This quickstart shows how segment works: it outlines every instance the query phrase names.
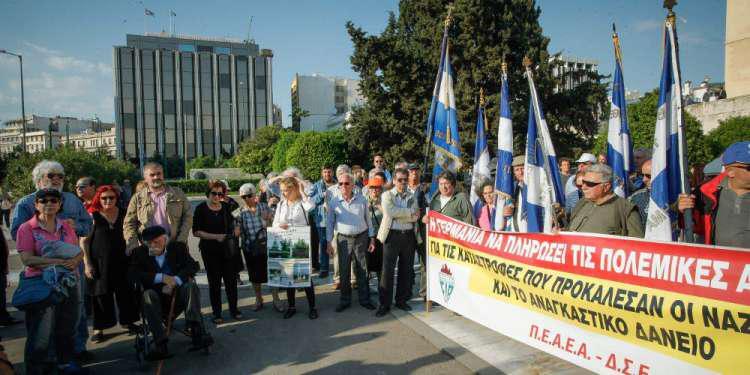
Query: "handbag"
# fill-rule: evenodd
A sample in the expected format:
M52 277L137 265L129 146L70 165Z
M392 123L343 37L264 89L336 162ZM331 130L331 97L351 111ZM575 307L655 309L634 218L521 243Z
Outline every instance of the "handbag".
M43 279L42 275L31 277L26 277L24 272L19 273L19 286L15 291L12 298L12 305L21 310L27 310L42 309L59 304L65 300L66 296L57 290L51 285Z
M239 255L239 245L238 240L236 236L234 236L233 227L229 225L227 218L227 211L223 211L225 228L226 236L223 242L222 241L224 258L227 260L232 260L236 259ZM223 209L227 209L227 206L222 205Z

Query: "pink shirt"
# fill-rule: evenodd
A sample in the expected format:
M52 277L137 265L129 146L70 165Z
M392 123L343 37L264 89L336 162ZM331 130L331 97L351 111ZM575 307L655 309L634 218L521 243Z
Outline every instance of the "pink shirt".
M479 218L479 227L485 230L491 230L491 224L490 219L491 219L490 215L490 211L489 207L485 205L481 208L481 212Z
M152 217L151 221L151 225L157 225L163 227L166 231L169 236L171 229L168 221L166 209L166 189L165 189L158 193L155 193L151 191L148 192L148 195L152 201L155 207L153 219Z
M16 247L18 252L32 252L37 256L42 256L42 248L45 241L58 240L62 237L66 243L78 245L78 239L72 227L66 222L60 219L56 219L56 229L54 234L39 226L37 215L34 215L31 219L21 225L18 230L17 235ZM32 277L37 276L42 273L41 269L29 266L25 268L25 277Z

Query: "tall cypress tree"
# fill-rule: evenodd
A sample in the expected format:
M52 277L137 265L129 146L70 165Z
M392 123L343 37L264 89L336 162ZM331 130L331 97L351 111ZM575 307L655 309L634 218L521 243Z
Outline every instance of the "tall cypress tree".
M543 35L539 21L540 9L533 0L454 0L452 13L453 19L449 31L451 65L454 71L454 86L465 165L471 165L479 91L482 87L485 93L491 149L495 149L498 114L501 67L503 59L509 64L509 78L517 153L524 148L529 94L528 85L523 75L522 58L527 55L536 63L535 82L542 99L559 156L575 147L588 147L593 139L602 116L606 111L606 88L598 74L590 76L591 81L567 92L553 93L556 82L552 75L553 63L547 50L549 39ZM391 12L385 30L380 35L369 35L349 21L346 26L354 46L351 62L354 70L360 75L362 92L367 102L354 111L349 124L348 139L353 161L366 162L373 153L383 153L390 162L397 159L422 160L426 123L440 57L440 45L447 8L445 1L431 0L401 0L398 17Z

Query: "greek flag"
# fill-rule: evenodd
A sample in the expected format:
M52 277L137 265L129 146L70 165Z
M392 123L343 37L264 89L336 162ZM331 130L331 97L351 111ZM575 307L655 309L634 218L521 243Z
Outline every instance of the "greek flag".
M497 231L507 230L511 220L506 223L506 219L502 213L506 204L511 204L513 199L514 185L512 170L513 148L513 133L510 106L509 105L509 88L507 75L504 70L501 78L502 82L500 97L500 117L498 131L497 165L495 181L496 205L496 213L493 223L493 229Z
M657 113L652 160L652 182L645 234L645 238L649 240L658 240L671 241L676 239L676 232L677 213L670 209L671 205L675 204L680 193L685 190L684 141L684 130L682 116L681 81L679 75L679 64L676 49L676 39L672 23L668 21L665 26L663 62Z
M447 170L455 174L461 168L461 156L457 116L453 86L453 76L449 56L449 48L446 29L443 39L441 58L441 64L436 82L430 114L428 118L428 129L432 129L432 143L435 148L435 164L433 170L430 196L434 196L437 189L437 179L439 174Z
M523 198L522 217L526 219L526 232L550 232L555 222L555 206L564 205L564 195L555 152L534 84L531 70L528 66L526 71L531 93L530 100L524 175L525 191Z
M619 196L625 198L629 195L628 186L628 182L629 174L632 170L632 143L628 125L621 55L618 35L614 32L613 36L613 40L615 52L615 69L611 100L611 105L608 130L607 159L614 172L614 192Z
M491 174L489 166L490 158L485 130L485 118L483 105L480 104L477 115L476 134L476 139L474 155L474 165L472 169L472 174L470 200L473 207L474 216L478 221L483 202L482 197L479 196L476 191L481 188L482 183L486 181L491 181Z

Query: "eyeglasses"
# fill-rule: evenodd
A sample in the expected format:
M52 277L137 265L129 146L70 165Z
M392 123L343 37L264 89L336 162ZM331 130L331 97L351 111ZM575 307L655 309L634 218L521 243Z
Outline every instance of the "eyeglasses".
M113 201L117 198L113 196L103 196L99 198L101 199L99 200L104 201Z
M37 202L43 204L51 203L52 204L56 204L60 203L60 199L56 198L41 198L43 199L38 199Z
M61 173L49 173L46 175L48 179L53 179L57 177L57 178L62 179L65 177L65 174Z
M406 178L399 178L395 180L398 182L406 182L409 180Z
M253 194L245 194L247 195L242 195L241 198L244 199L248 199L253 197L255 195Z
M221 192L218 192L212 191L211 190L210 195L215 196L221 197L225 196L225 193Z
M597 186L601 184L603 182L596 182L584 180L581 182L587 187L592 188Z
M352 184L349 182L339 182L338 185L341 186L348 186Z
M650 174L642 174L644 178L646 178L651 179L652 175Z
M76 188L76 190L82 190L88 187L87 185L78 185L74 188Z

